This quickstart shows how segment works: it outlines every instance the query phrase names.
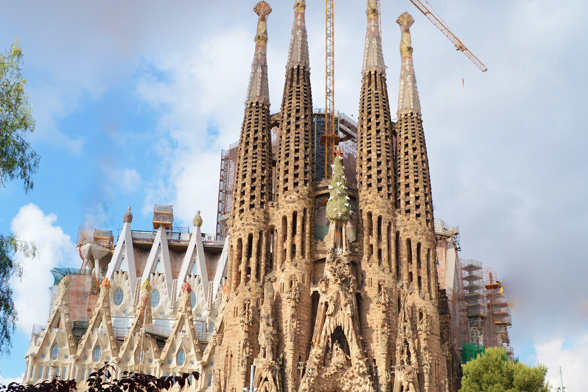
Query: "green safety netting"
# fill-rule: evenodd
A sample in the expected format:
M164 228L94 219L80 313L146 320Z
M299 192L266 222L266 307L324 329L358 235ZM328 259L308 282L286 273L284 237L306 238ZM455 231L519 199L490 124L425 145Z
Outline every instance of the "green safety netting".
M485 354L485 349L483 345L478 345L471 343L465 343L462 347L462 363L466 363L473 359L477 358L478 354Z
M58 285L64 277L71 274L80 275L90 275L91 273L89 269L81 269L65 267L57 267L50 270L53 275L54 279L54 285Z

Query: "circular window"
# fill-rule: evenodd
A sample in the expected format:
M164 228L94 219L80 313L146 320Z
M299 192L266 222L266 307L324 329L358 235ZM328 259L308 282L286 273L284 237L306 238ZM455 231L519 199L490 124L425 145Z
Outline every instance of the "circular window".
M151 306L153 307L157 307L160 301L160 294L158 290L154 290L151 295Z
M118 306L119 305L122 303L124 296L123 291L121 288L117 288L114 294L114 304Z
M196 295L194 291L192 291L191 294L191 307L194 308L196 304L197 299Z
M93 351L93 358L94 362L96 362L100 361L102 353L101 347L100 346L96 346Z
M186 356L185 358L185 353L183 349L180 349L178 352L176 357L178 366L182 366L185 362Z
M58 358L60 349L58 344L54 344L51 350L51 357L54 361L55 360Z

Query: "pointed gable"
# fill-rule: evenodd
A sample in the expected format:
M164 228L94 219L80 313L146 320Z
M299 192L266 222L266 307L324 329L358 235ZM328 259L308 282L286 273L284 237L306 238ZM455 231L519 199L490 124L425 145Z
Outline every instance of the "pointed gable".
M110 308L110 283L108 278L104 278L100 287L100 293L97 301L95 310L89 323L88 329L84 335L78 347L77 353L80 363L88 367L95 368L101 367L103 363L118 355L118 345L113 331Z
M173 279L169 251L167 236L165 227L162 224L158 229L150 252L147 261L142 277L142 281L150 280L153 285L154 281L150 278L152 273L159 274L156 269L160 268L164 283L165 295L168 300L172 298ZM165 305L171 307L171 302Z
M64 377L63 372L66 368L63 364L67 362L69 358L76 354L76 347L71 327L70 316L70 309L68 301L68 293L70 285L70 280L67 275L60 281L58 295L51 314L48 320L47 326L40 336L38 340L32 342L26 357L32 357L35 368L46 368L50 367L55 368L53 375L59 374L60 379ZM37 379L38 374L33 374L33 380ZM31 371L27 371L27 376L31 375ZM63 369L60 373L61 366Z
M129 290L131 298L134 299L137 281L137 274L132 237L131 224L133 216L128 206L128 211L123 218L124 224L112 258L107 271L106 277L112 282L116 275L124 276L129 282Z
M178 285L183 285L183 283L187 281L187 277L190 275L194 265L196 266L196 273L200 278L204 293L208 293L208 273L202 240L201 227L202 223L202 219L200 216L200 211L197 211L197 215L193 218L194 228L194 232L191 237L188 247L183 260L178 278ZM176 295L176 299L179 299L181 293L179 290Z
M159 347L155 338L151 334L147 333L153 325L150 299L151 287L149 281L145 281L142 287L140 300L136 310L134 319L127 335L120 349L119 356L121 360L119 365L122 370L140 372L148 374L155 374L156 365L160 355Z
M161 353L162 369L163 375L167 372L188 372L194 369L194 366L200 364L197 369L201 369L202 352L198 343L194 326L191 303L190 304L191 288L187 281L182 288L182 293L174 324L171 331L168 339Z

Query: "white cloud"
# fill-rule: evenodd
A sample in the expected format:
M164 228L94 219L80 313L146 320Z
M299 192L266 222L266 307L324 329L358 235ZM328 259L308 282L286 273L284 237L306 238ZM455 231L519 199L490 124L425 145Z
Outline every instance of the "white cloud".
M137 170L133 168L118 169L105 165L104 170L107 176L108 180L103 182L104 189L106 193L111 195L117 191L123 193L130 193L138 189L141 185L141 178Z
M4 385L7 386L11 383L14 382L18 383L22 383L22 382L24 378L24 373L22 373L20 377L12 377L4 378L1 374L0 377L0 385Z
M537 361L544 364L548 367L548 372L547 379L552 387L556 390L560 385L559 367L561 366L564 386L571 392L582 391L588 391L588 376L585 371L588 369L588 333L571 344L566 345L563 338L554 338L548 341L535 345L537 356Z
M581 245L588 218L585 205L588 168L584 148L588 141L582 114L587 81L584 75L585 53L578 49L585 43L587 30L582 18L588 5L574 0L513 2L490 6L486 3L458 0L438 8L447 23L490 70L483 75L460 52L456 53L447 39L407 2L383 2L383 38L392 118L395 113L399 68L397 16L407 9L417 20L412 28L415 64L424 117L437 217L461 226L464 256L482 260L508 282L508 293L518 306L511 336L515 351L523 339L540 342L553 335L578 336L578 329L585 329L579 303L587 297L584 281L588 269ZM85 98L90 102L113 86L128 80L140 69L135 92L143 104L157 112L160 138L149 153L160 169L149 178L144 171L112 169L109 190L102 189L102 179L95 175L96 187L107 199L121 196L111 188L131 193L136 179L145 187L144 215L150 214L154 204L174 204L177 220L186 224L200 208L208 232L214 227L218 184L219 150L238 140L251 61L256 18L251 9L255 1L228 1L220 17L217 3L180 1L171 6L161 2L44 2L32 7L20 2L6 2L1 22L8 35L20 36L27 66L41 74L37 80L28 80L38 126L36 137L65 145L74 153L83 149L83 133L64 135L58 128L58 122L75 112ZM350 115L357 113L365 19L363 3L357 2L336 10L336 108ZM275 5L268 22L268 56L272 113L279 110L294 2ZM307 12L310 43L314 107L324 106L324 7L309 2ZM93 227L102 227L111 214L105 201L87 213ZM37 220L49 220L50 233L58 236L51 217L40 213ZM55 245L55 252L75 252L73 245ZM566 352L559 346L539 345L557 355ZM41 277L50 268L49 264L35 267ZM113 134L123 141L129 134L117 129ZM455 198L459 198L458 212L451 217Z
M23 257L20 253L16 255L16 260L24 264L24 274L21 281L16 277L12 283L14 291L13 297L18 314L17 327L25 333L31 331L33 324L45 324L49 313L49 291L53 284L53 279L49 270L60 265L66 265L81 264L79 257L76 253L74 244L69 236L65 234L61 228L55 225L58 216L51 214L46 215L38 206L31 203L20 208L18 213L11 222L11 229L20 239L34 243L37 248L37 256L33 259Z
M147 214L151 212L154 204L173 203L176 220L182 224L190 223L196 211L201 209L207 231L215 230L220 148L227 148L230 143L238 140L250 67L245 64L251 61L253 44L250 36L239 28L204 41L194 52L161 61L154 61L154 72L142 74L137 87L137 94L140 99L159 113L158 118L162 136L155 149L161 163L156 180L149 183L142 213ZM166 75L165 81L157 77L160 72Z

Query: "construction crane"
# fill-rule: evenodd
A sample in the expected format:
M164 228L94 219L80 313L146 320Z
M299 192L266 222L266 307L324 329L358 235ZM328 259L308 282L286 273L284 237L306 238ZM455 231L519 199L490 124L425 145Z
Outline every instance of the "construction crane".
M326 0L326 64L325 116L325 133L321 137L321 143L325 148L325 179L331 178L331 166L333 163L335 146L338 144L339 138L335 123L334 94L334 0Z
M455 45L456 49L464 53L482 72L486 72L487 70L486 66L454 35L444 23L440 20L419 0L409 0L446 36L454 45Z

